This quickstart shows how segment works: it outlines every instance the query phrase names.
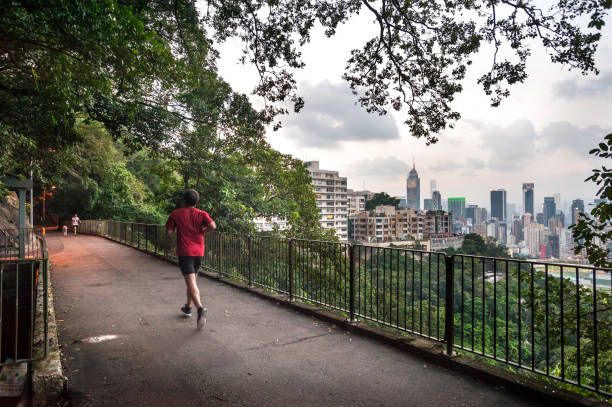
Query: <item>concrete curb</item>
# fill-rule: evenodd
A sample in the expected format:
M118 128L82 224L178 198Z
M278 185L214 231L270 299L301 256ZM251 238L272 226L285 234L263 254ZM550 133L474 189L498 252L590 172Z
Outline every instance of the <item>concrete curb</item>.
M51 287L51 267L49 264L48 279L48 310L47 308L48 336L47 340L48 352L46 358L32 363L32 390L33 396L32 405L35 407L48 405L60 399L65 389L68 378L63 375L55 315L53 297L53 291ZM39 287L38 295L34 345L37 350L38 356L42 358L44 351L44 330L43 307L43 288Z
M560 406L608 407L612 405L594 398L586 397L548 384L542 381L490 365L468 356L456 355L450 357L445 354L442 343L416 336L407 336L398 334L386 329L379 328L366 322L351 323L338 312L334 312L323 308L298 302L290 301L287 295L273 294L263 289L252 287L215 272L205 271L198 272L201 276L222 282L267 300L272 301L344 328L349 331L368 337L410 353L428 361L468 375L496 386L501 386L537 399ZM105 236L95 235L129 247L173 264L179 264L176 260L132 246Z

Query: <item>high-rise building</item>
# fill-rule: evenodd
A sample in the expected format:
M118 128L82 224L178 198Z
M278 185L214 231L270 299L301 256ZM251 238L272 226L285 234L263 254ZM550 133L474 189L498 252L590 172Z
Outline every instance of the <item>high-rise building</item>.
M501 189L490 191L491 209L491 218L495 218L500 221L504 221L507 219L506 196L506 190Z
M336 230L336 234L341 241L348 241L348 220L349 200L347 190L347 177L340 177L338 171L323 170L319 168L319 161L310 161L305 164L311 176L315 192L317 205L320 217L319 221L324 228Z
M433 199L424 199L424 210L433 210Z
M441 193L438 191L434 191L432 195L433 203L433 210L442 210L442 204Z
M543 223L546 227L548 225L548 221L552 218L554 219L556 214L556 209L555 198L553 197L545 197L544 199L543 214Z
M351 189L347 189L347 196L349 200L349 206L348 211L350 216L351 215L357 212L364 211L365 209L365 205L366 197L369 191L355 191Z
M435 180L431 180L430 183L430 196L434 197L433 196L434 191L438 191L437 186L437 181Z
M552 234L548 236L547 248L546 249L547 258L553 257L554 258L559 259L560 257L560 241L559 236L555 234Z
M535 216L534 209L534 183L523 183L522 192L523 190L523 213L529 213Z
M571 222L572 224L576 224L578 220L579 216L579 213L584 213L584 201L580 199L577 199L572 201L571 208Z
M448 212L452 214L454 220L458 219L461 217L465 217L465 205L466 199L463 197L454 197L452 198L448 198Z
M559 193L554 193L553 196L555 203L557 211L558 210L561 208L561 198Z
M406 193L407 207L414 210L420 210L420 179L413 163L413 169L411 169L408 175L406 182Z
M486 208L475 208L474 211L474 219L473 223L474 231L481 234L486 234L486 226L487 212Z
M506 216L508 220L511 220L514 215L518 215L519 213L517 206L517 204L509 203L507 203L506 208L507 206L507 211Z
M534 258L538 258L540 253L540 247L544 237L544 226L538 223L530 223L527 225L525 225L524 234L525 232L525 239L529 252L529 256Z
M471 219L473 225L474 225L475 215L476 209L478 209L478 205L471 205L473 204L469 205L468 206L465 211L465 215L466 219Z

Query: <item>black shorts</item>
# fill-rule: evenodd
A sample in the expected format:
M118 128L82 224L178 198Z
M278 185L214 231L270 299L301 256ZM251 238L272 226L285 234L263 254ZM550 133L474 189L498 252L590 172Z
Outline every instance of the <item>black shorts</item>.
M179 262L179 266L182 273L184 275L195 273L197 273L200 267L202 257L198 256L179 256L178 258Z

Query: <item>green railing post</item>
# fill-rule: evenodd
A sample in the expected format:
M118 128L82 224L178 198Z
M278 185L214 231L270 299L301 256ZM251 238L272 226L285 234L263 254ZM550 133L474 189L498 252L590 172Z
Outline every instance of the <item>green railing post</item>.
M222 251L223 253L222 246L222 236L220 233L219 235L218 244L219 242L218 251L218 270L219 274L222 274Z
M452 354L454 343L454 256L445 256L446 276L445 293L445 332L446 352L448 356L452 356Z
M293 302L294 290L294 283L293 250L293 240L289 239L288 243L288 247L289 273L289 300Z
M253 285L252 266L252 237L249 235L247 239L248 245L248 283L250 287Z
M351 244L349 247L349 259L350 263L349 270L349 321L354 323L355 319L355 258L355 252L356 246Z

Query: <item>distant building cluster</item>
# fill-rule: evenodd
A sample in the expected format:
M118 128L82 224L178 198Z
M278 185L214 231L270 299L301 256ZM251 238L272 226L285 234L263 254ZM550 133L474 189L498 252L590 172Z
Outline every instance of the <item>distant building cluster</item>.
M421 205L421 181L414 163L406 178L406 195L398 197L399 206L378 206L373 210L365 211L366 203L374 194L368 191L356 191L347 188L347 178L340 176L338 171L320 169L318 161L309 161L305 164L311 176L321 223L324 228L334 229L341 242L354 241L381 244L392 242L412 241L429 248L460 247L464 235L474 233L493 238L508 247L510 252L527 258L577 260L573 253L575 243L568 227L578 222L581 213L585 213L585 202L581 199L575 199L570 202L562 202L560 194L544 197L539 206L535 200L535 183L522 183L522 201L520 205L508 203L506 189L495 189L490 191L490 205L487 209L467 202L466 197L456 196L444 199L435 179L430 181L430 193L424 197ZM256 222L258 230L283 230L287 223L278 219L267 220L259 218Z
M424 211L408 209L397 210L394 206L377 206L374 211L362 211L354 214L354 232L353 239L362 242L383 242L409 240L419 240L452 236L451 227L451 218L449 214L442 211Z

